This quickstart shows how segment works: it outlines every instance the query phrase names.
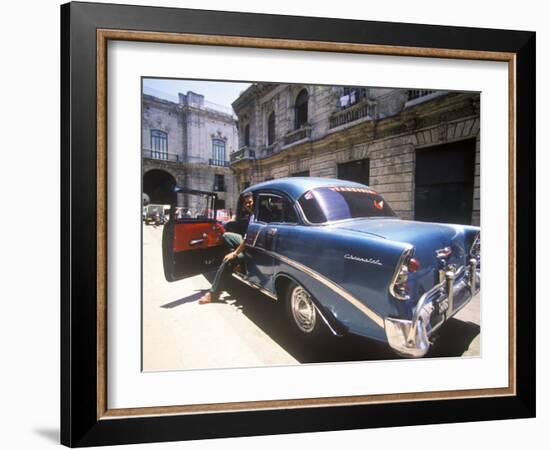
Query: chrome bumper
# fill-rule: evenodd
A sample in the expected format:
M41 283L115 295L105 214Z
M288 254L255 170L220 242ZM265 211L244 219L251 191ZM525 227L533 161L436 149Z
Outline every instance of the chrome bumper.
M412 320L408 320L393 318L386 318L384 322L386 335L389 344L396 353L406 357L423 357L429 349L431 344L430 337L444 322L453 316L469 303L472 297L479 291L480 283L480 273L477 259L471 259L467 268L463 267L455 271L445 271L445 279L421 297L415 309ZM455 307L455 299L467 297L459 306ZM441 310L444 306L445 312L434 315L435 309ZM439 315L441 319L432 324L433 318Z

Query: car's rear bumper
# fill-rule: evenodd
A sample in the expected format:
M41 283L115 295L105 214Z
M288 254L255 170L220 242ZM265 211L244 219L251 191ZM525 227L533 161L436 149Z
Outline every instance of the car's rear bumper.
M421 297L416 306L412 320L387 317L384 322L387 340L392 349L400 355L408 357L423 357L427 352L431 344L430 337L443 323L460 311L463 307L467 305L480 288L480 271L476 259L472 259L467 267L463 267L455 271L449 271L445 273L445 280L432 288Z

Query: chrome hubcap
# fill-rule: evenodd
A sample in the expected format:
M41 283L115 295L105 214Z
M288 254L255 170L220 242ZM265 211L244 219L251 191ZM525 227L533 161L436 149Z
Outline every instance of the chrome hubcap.
M293 289L291 296L291 309L294 320L300 330L305 333L310 333L315 328L316 320L316 313L314 305L309 294L302 287L298 286Z

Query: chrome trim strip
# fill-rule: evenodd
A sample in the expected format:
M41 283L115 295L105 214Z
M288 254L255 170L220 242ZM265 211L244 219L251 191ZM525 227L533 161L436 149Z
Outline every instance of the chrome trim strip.
M408 246L402 253L398 261L391 279L389 287L389 292L391 296L399 300L405 301L409 299L409 297L398 294L394 290L397 279L406 258L412 255L414 248L410 243Z
M327 287L335 292L358 309L381 328L384 328L384 322L383 318L366 306L359 300L347 291L329 279L310 268L294 260L271 251L266 250L262 248L256 247L257 250L260 250L281 261L310 276L323 284Z
M234 278L249 286L258 290L273 300L277 301L278 299L276 295L270 291L257 285L257 284L253 283L246 279L240 274L233 271L232 275Z
M262 229L262 228L263 227L259 226L256 234L253 240L253 241L252 247L255 247L259 236Z
M335 336L340 337L343 335L342 334L336 331L319 308L315 303L313 300L313 304L317 312L327 327L332 333Z

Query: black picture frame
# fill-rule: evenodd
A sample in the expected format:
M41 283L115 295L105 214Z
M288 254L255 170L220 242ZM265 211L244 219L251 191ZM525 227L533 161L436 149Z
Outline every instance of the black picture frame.
M61 443L73 447L306 432L535 417L535 65L535 32L331 19L89 3L70 3L61 6L61 212ZM515 127L511 136L514 142L515 173L511 173L518 201L515 216L515 242L502 244L515 248L515 283L515 363L511 369L515 383L514 392L508 395L398 402L215 412L119 417L106 416L101 408L101 382L100 350L104 337L98 331L98 319L106 313L97 302L102 252L100 229L103 224L98 220L99 182L97 127L102 119L98 114L98 30L114 30L270 39L311 42L425 49L424 56L430 57L429 49L439 49L433 54L441 56L445 52L475 51L513 54L515 71L514 80Z

